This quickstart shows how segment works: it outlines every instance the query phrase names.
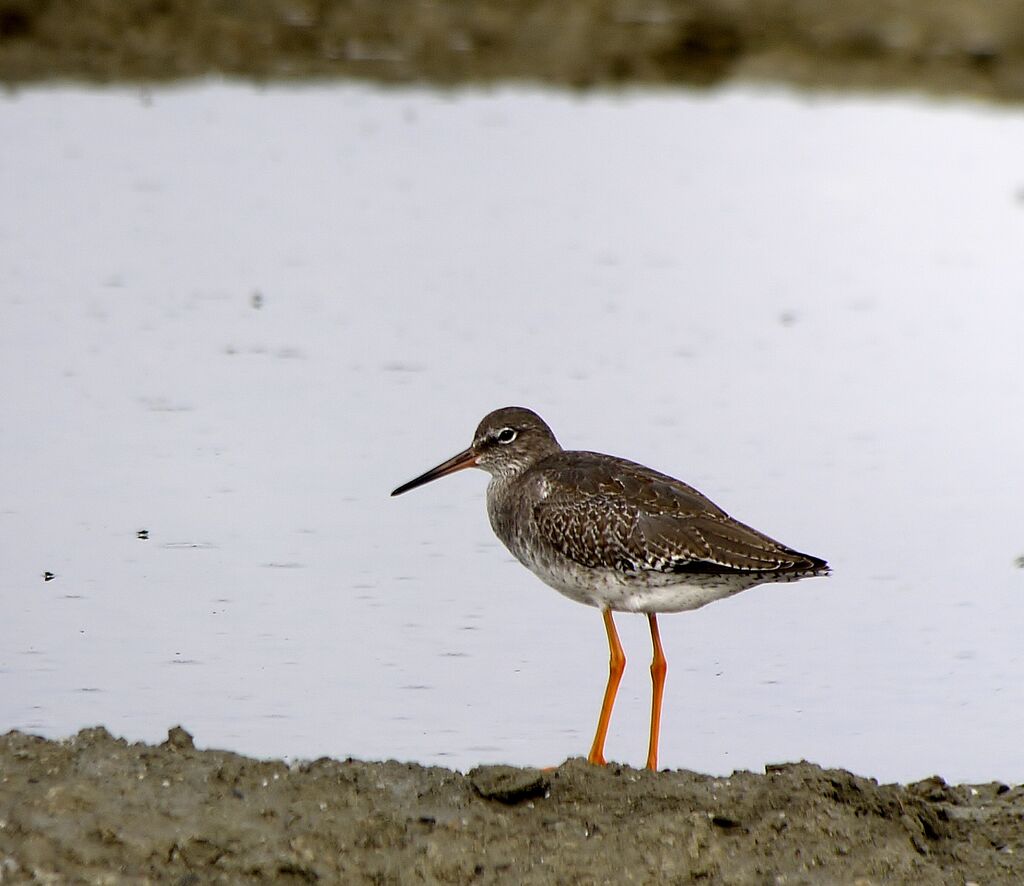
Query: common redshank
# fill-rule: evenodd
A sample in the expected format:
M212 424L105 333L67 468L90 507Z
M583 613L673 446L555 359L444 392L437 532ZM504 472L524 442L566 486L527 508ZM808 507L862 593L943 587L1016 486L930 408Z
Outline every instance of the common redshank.
M667 665L658 631L657 614L691 610L763 583L791 581L829 573L826 561L792 549L733 519L697 490L679 480L625 459L592 452L563 450L546 423L536 413L518 406L491 411L479 424L470 447L393 491L394 496L465 468L480 467L491 475L486 498L491 527L510 552L542 581L572 599L601 609L610 649L609 673L595 737L587 759L593 764L605 765L604 746L614 702L626 662L611 612L646 613L653 643L652 677L653 689L647 768L657 769L661 709Z

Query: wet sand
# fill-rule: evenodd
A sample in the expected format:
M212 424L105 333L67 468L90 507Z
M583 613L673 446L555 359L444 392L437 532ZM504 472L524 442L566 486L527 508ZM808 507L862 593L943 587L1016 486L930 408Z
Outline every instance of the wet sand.
M224 751L195 749L190 734L176 726L162 745L129 744L96 727L60 743L11 731L0 739L0 882L180 883L297 882L392 883L649 883L714 882L734 884L1024 883L1024 788L995 784L951 787L937 777L907 786L890 785L804 762L768 766L764 774L743 771L722 779L681 770L652 773L616 765L600 768L573 759L550 771L485 766L465 774L406 763L321 760L291 764L254 760Z
M127 4L90 0L0 0L0 82L19 84L59 78L92 81L159 81L216 74L261 79L346 77L389 83L420 82L443 85L519 80L575 87L666 84L710 85L731 79L792 83L803 87L908 89L1018 101L1024 98L1024 2L1020 0L854 0L840 4L805 3L798 0L662 0L598 0L594 2L508 2L501 0L377 3L331 2L324 0L235 0L229 4L171 0Z

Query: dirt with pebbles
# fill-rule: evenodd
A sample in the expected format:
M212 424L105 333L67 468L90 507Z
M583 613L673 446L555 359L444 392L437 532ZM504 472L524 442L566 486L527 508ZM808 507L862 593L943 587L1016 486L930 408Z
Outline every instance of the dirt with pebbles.
M1024 788L1003 785L949 786L937 777L911 785L880 785L873 780L803 762L769 766L765 773L741 772L722 779L681 770L652 773L616 765L599 768L574 759L551 771L484 766L465 774L406 763L324 759L298 763L255 760L225 751L196 749L188 732L176 726L162 745L129 744L96 727L61 742L13 732L0 737L0 882L165 883L327 882L362 883L514 883L943 884L1018 884L1024 881Z

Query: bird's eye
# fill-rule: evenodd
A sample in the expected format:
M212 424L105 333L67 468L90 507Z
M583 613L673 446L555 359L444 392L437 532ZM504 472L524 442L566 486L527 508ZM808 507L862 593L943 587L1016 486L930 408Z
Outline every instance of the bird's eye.
M499 443L504 444L508 444L516 439L517 433L514 429L508 428L504 428L498 433L496 438Z

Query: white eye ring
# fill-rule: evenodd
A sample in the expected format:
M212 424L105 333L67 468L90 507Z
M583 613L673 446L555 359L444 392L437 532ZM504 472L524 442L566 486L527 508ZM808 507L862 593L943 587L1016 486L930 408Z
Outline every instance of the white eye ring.
M496 436L497 441L501 444L508 444L514 441L517 436L517 432L511 428L504 428Z

